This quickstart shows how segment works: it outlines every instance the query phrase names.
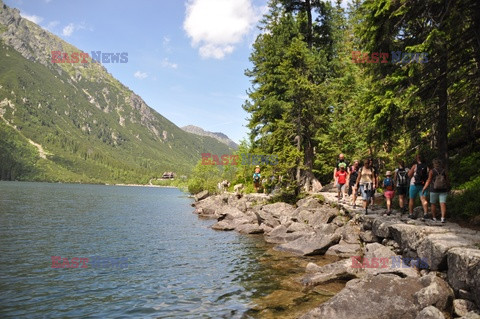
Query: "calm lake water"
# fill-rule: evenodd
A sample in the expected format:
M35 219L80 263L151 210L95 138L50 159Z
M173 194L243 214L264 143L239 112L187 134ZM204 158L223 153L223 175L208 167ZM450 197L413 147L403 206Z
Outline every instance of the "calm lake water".
M281 288L282 281L296 272L302 273L307 260L294 259L290 256L278 256L264 243L261 236L246 236L231 232L219 232L208 228L214 221L203 220L192 214L191 199L177 189L165 188L63 184L12 182L0 182L0 318L244 318L257 317L251 308L262 298ZM90 258L94 256L128 258L128 266L121 268L108 267L100 268L52 268L51 256Z

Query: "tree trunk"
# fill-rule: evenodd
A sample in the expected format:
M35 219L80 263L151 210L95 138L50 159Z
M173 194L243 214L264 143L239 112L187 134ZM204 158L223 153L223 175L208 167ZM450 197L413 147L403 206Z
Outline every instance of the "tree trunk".
M312 48L313 36L313 32L312 11L311 0L306 0L306 2L305 4L308 22L307 27L307 37L306 39L308 47L310 50Z

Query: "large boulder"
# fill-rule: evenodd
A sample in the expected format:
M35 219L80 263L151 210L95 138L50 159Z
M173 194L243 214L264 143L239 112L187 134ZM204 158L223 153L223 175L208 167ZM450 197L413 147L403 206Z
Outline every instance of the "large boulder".
M280 225L274 228L265 235L265 241L269 243L280 244L287 243L297 239L301 237L306 236L313 234L313 232L302 231L292 232L288 232L288 227L284 225Z
M465 247L472 246L473 242L469 239L463 237L454 233L447 233L443 234L431 234L426 236L418 246L416 251L420 258L428 260L429 266L431 270L445 270L447 267L447 252L451 249L457 247Z
M447 254L448 276L448 281L455 291L464 290L470 292L476 304L480 307L480 250L473 248L454 248L449 250Z
M321 255L325 253L329 247L338 243L341 237L339 234L329 234L321 235L317 233L315 234L301 237L295 240L285 244L282 244L276 247L277 250L284 251L292 252L292 253L306 256L313 255Z
M418 303L415 294L428 286L428 284L415 278L408 277L404 278L391 274L380 274L378 275L367 275L361 279L354 279L348 282L343 290L323 304L301 317L302 319L321 318L351 319L396 318L415 319L420 311L426 307ZM432 302L439 300L443 298L431 298Z
M205 191L202 191L194 195L195 202L196 200L197 202L206 198L209 196L209 191L207 190L203 190Z

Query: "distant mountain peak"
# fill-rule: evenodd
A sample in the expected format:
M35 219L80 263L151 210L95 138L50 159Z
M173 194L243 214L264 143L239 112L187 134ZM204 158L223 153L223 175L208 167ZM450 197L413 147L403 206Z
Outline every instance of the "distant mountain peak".
M214 132L206 131L203 129L199 127L192 125L186 125L188 126L181 127L181 129L187 132L198 135L203 136L208 136L214 138L220 142L225 144L230 147L234 149L238 149L238 144L237 144L229 138L226 134L219 132Z

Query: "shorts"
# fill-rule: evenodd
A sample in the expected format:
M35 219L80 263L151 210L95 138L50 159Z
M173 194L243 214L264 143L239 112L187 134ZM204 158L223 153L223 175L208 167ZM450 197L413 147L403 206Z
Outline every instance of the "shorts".
M441 203L446 203L448 193L446 192L440 192L442 193L434 192L430 192L430 202L431 204L435 204L439 201Z
M387 190L384 192L384 196L387 198L392 199L394 197L395 193L396 192L391 190Z
M396 190L398 195L406 195L408 194L408 190L409 190L408 186L397 186Z
M348 193L349 196L352 195L353 191L354 186L355 188L355 183L351 184L349 184ZM360 191L361 190L357 189L357 194L355 195L360 196Z
M429 192L428 190L424 190L426 191L422 193L423 187L422 185L410 185L409 193L409 197L412 199L415 199L418 195L422 196L427 197L429 196Z
M345 191L346 184L337 184L337 187L338 191Z
M369 188L371 189L366 190L365 188L366 188L364 184L362 184L361 186L360 184L360 189L362 197L363 200L368 201L371 197L372 199L373 193L373 189ZM371 188L371 185L370 186Z

